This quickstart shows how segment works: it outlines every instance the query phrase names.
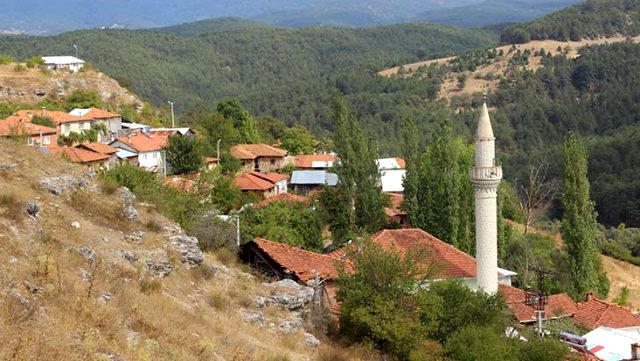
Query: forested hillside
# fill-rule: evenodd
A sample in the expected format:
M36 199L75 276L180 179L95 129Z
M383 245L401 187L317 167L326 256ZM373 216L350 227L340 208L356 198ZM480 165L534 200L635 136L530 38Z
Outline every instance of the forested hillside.
M501 41L506 44L513 43L525 43L531 40L538 40L551 39L564 41L569 40L576 41L585 38L594 38L610 36L618 34L631 36L640 34L640 0L588 0L582 3L548 15L528 23L516 25L506 29L501 36Z
M160 105L169 100L175 101L177 111L182 112L199 101L212 108L223 97L239 97L255 114L276 116L290 124L299 123L319 132L329 129L331 95L337 91L347 95L376 133L393 135L401 118L409 113L424 112L421 106L427 99L436 97L439 86L437 82L378 78L376 73L379 69L428 56L435 56L493 44L498 39L493 33L477 30L473 31L435 25L409 24L364 29L310 28L297 30L277 28L245 29L201 34L197 36L180 36L162 31L129 31L121 30L73 32L54 37L0 37L0 52L24 59L40 54L69 54L75 43L80 49L79 56L92 62L100 69L140 95ZM193 26L188 32L199 33ZM387 144L394 144L390 138Z

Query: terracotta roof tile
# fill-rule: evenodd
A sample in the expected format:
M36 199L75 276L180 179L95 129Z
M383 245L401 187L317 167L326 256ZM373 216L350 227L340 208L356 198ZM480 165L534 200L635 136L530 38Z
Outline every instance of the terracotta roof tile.
M282 267L292 272L303 282L308 282L316 277L316 273L323 278L334 279L338 277L338 273L335 266L336 261L328 256L279 243L256 237L253 241L262 251L268 255Z
M48 149L54 154L61 155L67 158L71 161L77 163L90 163L104 161L109 159L111 155L102 154L79 148L63 147L52 147Z
M84 116L94 119L104 119L121 117L121 115L117 113L110 112L102 109L94 108L90 108L88 113Z
M13 115L25 121L30 122L33 116L45 117L50 119L56 124L79 122L90 121L94 119L86 116L75 116L62 111L38 110L19 110Z
M56 129L51 128L44 126L24 121L22 121L19 117L11 116L4 120L0 120L0 136L21 135L27 135L34 136L42 134L45 135L49 135L56 134Z
M508 307L518 321L523 323L535 321L535 309L525 304L526 295L526 291L510 286L499 284L499 290L503 294ZM564 293L549 296L549 301L545 308L545 318L548 319L558 317L569 317L573 315L578 311L575 302L565 293Z
M123 143L128 145L134 149L139 152L144 152L157 151L162 149L166 145L168 141L168 137L150 135L143 132L138 132L127 137L121 137L112 143L119 141Z
M239 188L244 191L266 191L276 186L275 182L274 182L269 178L264 176L264 174L255 172L250 172L238 176L233 180L233 184Z
M76 148L82 148L98 153L111 155L117 153L118 149L109 145L102 143L95 142L93 143L86 143L76 146Z
M336 161L336 156L331 154L319 154L317 155L299 155L295 156L294 164L296 168L314 168L313 165L314 162L317 162L326 164L330 162L332 163ZM326 168L324 167L317 167L320 168Z
M395 157L396 160L401 169L406 169L406 163L404 159L399 157Z
M391 207L385 207L384 211L387 216L392 218L398 216L405 216L408 214L401 209L404 198L402 194L392 193L388 193L390 197Z
M282 193L280 194L263 200L257 204L252 207L257 208L261 208L275 202L305 203L308 199L307 197L301 196L295 194L289 193Z
M636 327L640 326L640 315L633 312L629 309L595 298L593 294L589 293L585 302L579 302L577 306L577 311L574 317L577 322L586 327L593 329L602 326L614 328Z
M231 147L230 152L233 157L243 160L248 159L254 159L260 157L282 157L286 156L288 152L284 150L265 144L239 144Z

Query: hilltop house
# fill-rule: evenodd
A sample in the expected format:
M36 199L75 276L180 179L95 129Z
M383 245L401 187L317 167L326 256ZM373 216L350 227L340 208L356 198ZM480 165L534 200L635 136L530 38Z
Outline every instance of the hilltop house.
M29 145L46 146L55 145L57 142L57 133L56 129L51 128L44 126L27 122L16 116L11 116L4 120L0 120L0 137L25 137L25 143Z
M230 154L242 162L242 171L247 172L252 172L252 171L264 173L279 171L284 165L286 156L288 152L284 150L265 144L238 144L230 148Z
M125 137L120 137L109 144L113 147L126 151L129 156L125 156L129 162L132 162L130 154L134 154L137 158L137 164L146 170L154 172L161 172L164 168L164 158L162 150L167 143L168 137L155 136L142 132L138 132Z
M100 135L99 141L108 142L115 140L122 131L122 118L120 114L96 108L80 109L78 108L71 111L69 114L81 117L90 118L94 120L92 125L99 124L104 124L105 127L108 134L104 135Z
M85 61L84 61L73 56L46 56L42 57L44 64L47 69L57 71L66 70L73 73L80 71L84 67Z
M263 200L283 193L287 193L287 185L288 175L274 173L270 173L248 172L250 173L245 173L238 176L233 180L233 185L239 188L244 193L253 193Z
M56 125L57 136L68 136L71 132L80 133L85 130L90 130L94 121L93 118L82 116L76 116L61 111L39 110L19 110L11 116L23 122L32 122L35 117L44 118L49 120Z
M55 155L59 155L74 163L77 163L86 166L93 171L97 171L103 169L109 169L113 162L113 156L108 154L99 153L85 149L64 146L66 147L54 147L48 148L48 151Z
M333 167L337 157L333 154L315 154L313 155L299 155L295 156L294 161L294 165L297 169L302 170L326 170Z

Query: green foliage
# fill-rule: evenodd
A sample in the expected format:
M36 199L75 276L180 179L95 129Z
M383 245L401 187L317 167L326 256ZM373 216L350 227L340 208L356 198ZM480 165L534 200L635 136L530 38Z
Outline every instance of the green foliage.
M600 249L603 254L640 266L640 228L627 228L623 223L616 228L612 228L605 231L602 235L602 239L599 243Z
M229 153L225 152L221 154L219 165L223 174L228 175L233 175L241 169L242 165L240 160L232 156Z
M47 117L43 117L36 115L34 115L31 120L32 123L55 129L56 128L56 124L51 119Z
M628 307L630 306L630 291L628 287L627 286L623 286L623 287L618 295L614 298L613 302L621 306Z
M84 108L84 109L93 107L98 108L102 108L103 104L100 95L96 91L90 90L76 89L64 98L65 108L69 111L76 108Z
M335 191L329 191L328 194L333 201L322 202L326 206L333 206L334 208L326 208L325 214L339 214L344 216L336 217L331 229L335 239L346 242L348 236L358 231L373 233L381 228L384 218L381 193L378 187L379 174L376 163L377 155L377 145L374 140L366 138L362 126L348 110L344 99L336 98L334 102L334 143L336 152L340 161L335 167L335 171L338 176L339 181Z
M487 326L477 325L465 327L450 337L445 346L444 352L446 356L452 360L465 361L516 361L520 360L509 340L501 335L496 329Z
M58 141L63 144L68 146L72 146L76 144L87 142L98 142L98 132L94 129L90 129L88 130L83 130L79 133L75 132L71 132L66 135L61 135L58 137Z
M200 248L205 251L217 251L221 249L227 249L235 251L237 247L237 230L234 221L226 222L220 219L216 215L210 214L206 214L205 216L194 218L188 231L191 236L198 238Z
M193 173L201 170L204 165L204 155L203 150L197 139L191 137L178 135L170 137L164 149L166 153L166 159L167 163L171 168L173 174Z
M129 188L134 194L142 200L154 204L157 209L165 215L177 222L184 228L188 229L190 226L190 222L198 218L204 211L205 204L201 202L197 194L181 192L165 185L160 181L157 174L147 172L133 165L127 164L121 164L102 174L102 176L109 180L114 181L119 185Z
M220 101L217 106L217 110L226 120L230 120L239 134L238 142L246 144L260 143L260 137L256 121L243 106L238 99L225 99L227 100Z
M563 218L561 227L565 250L568 255L567 264L572 283L572 292L575 297L579 297L591 290L595 290L602 296L606 296L606 292L598 281L598 273L600 265L595 240L597 225L594 207L589 194L589 182L587 178L587 152L583 143L575 135L571 134L566 139L563 150L564 171L564 182L562 199L564 208Z
M14 62L15 62L15 59L13 57L5 55L0 55L0 65L5 65L10 64Z
M417 197L419 185L420 153L420 138L415 120L408 118L403 121L402 128L402 135L403 139L402 150L402 155L406 164L406 173L403 182L403 191L404 201L403 199L402 209L409 214L416 214L418 205L417 202Z
M441 239L470 254L474 254L473 219L473 194L468 174L473 158L473 148L467 145L465 141L458 137L453 137L449 129L445 129L442 135L429 145L423 155L418 172L417 203L415 209L410 211L409 215L413 225L429 232Z
M44 65L44 61L41 56L34 56L26 61L26 67L29 68L34 68L37 66Z
M315 146L317 142L311 133L304 126L297 126L285 129L283 132L282 143L281 147L289 152L290 155L309 154L314 154L315 150Z
M198 180L204 184L205 189L210 186L211 188L206 195L209 201L213 205L219 210L227 214L235 209L239 209L243 204L245 200L241 190L233 184L233 177L225 175L223 170L214 169L213 171L203 172Z
M242 213L241 226L243 233L243 239L248 242L256 237L262 237L277 242L288 244L297 247L319 252L323 250L322 227L322 223L317 210L308 207L306 204L301 204L286 202L273 202L265 206L258 209L248 208Z
M523 43L533 40L540 40L551 39L563 41L576 41L585 38L591 39L621 34L627 36L640 35L640 5L637 1L619 0L587 0L587 1L553 13L528 23L515 25L504 30L501 36L501 43Z

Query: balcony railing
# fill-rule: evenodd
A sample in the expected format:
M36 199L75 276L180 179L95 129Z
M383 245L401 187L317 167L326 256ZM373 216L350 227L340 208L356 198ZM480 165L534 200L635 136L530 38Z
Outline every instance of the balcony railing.
M470 176L472 180L497 180L502 178L502 170L501 166L495 166L491 167L475 167L471 168L470 172Z

